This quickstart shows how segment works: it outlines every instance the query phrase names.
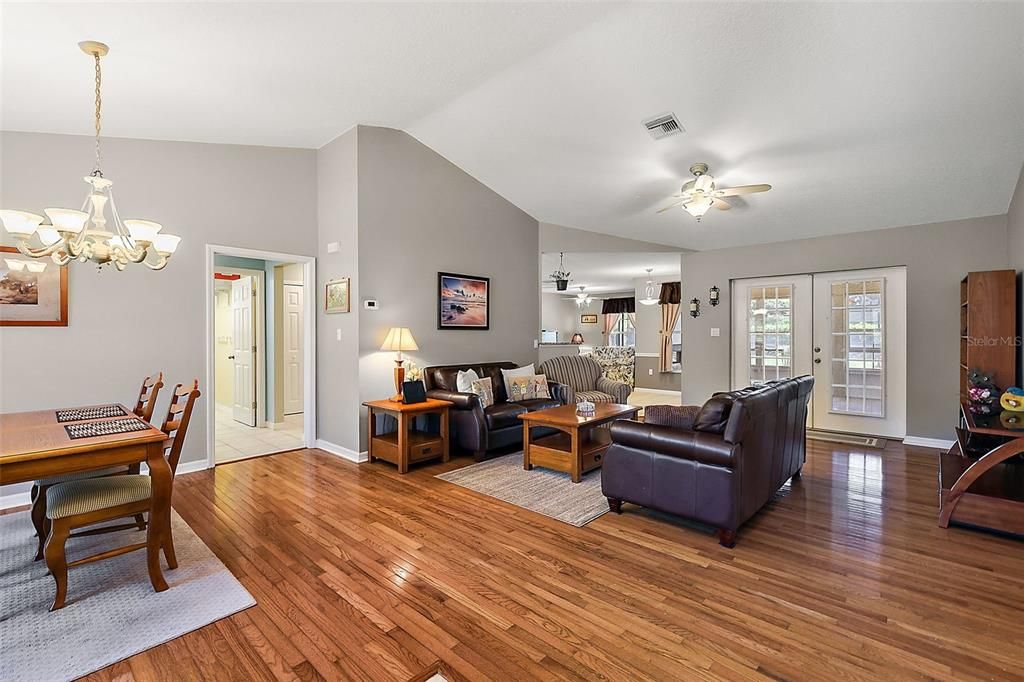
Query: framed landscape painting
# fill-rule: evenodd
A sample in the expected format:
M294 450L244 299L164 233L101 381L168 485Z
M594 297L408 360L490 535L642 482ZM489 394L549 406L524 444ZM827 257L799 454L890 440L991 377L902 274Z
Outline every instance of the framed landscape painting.
M475 330L489 330L489 278L438 272L438 329Z
M346 313L350 312L350 279L346 277L328 281L325 290L325 312L329 314L334 313Z
M581 317L581 323L586 324L596 324L598 321L598 316L595 314L582 314Z
M49 259L34 259L23 256L13 247L0 246L0 326L68 326L68 266L59 266Z

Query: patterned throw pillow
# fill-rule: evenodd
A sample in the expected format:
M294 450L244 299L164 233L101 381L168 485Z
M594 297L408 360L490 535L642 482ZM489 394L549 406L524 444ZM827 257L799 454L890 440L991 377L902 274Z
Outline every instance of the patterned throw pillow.
M545 375L541 374L527 377L516 377L511 379L509 399L512 402L541 398L550 398L550 392Z
M480 379L471 382L471 392L478 396L481 407L485 409L494 403L494 396L491 377Z

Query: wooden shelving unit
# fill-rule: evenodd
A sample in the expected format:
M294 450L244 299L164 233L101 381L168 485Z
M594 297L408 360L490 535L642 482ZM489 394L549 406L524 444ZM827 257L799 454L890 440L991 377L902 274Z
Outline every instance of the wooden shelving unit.
M1016 274L1014 270L970 272L960 283L960 393L962 399L966 399L968 387L967 378L969 372L974 369L992 373L995 384L1001 389L1013 386L1016 380L1017 347L1013 342L1016 332Z

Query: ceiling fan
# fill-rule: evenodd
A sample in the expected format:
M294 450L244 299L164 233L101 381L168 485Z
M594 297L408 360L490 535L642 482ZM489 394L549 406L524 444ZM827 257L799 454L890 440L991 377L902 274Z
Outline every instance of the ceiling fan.
M732 207L724 198L726 197L767 191L771 189L771 185L765 184L748 185L728 188L717 188L714 177L708 174L708 165L704 163L694 163L689 170L696 177L683 185L679 194L673 195L674 203L659 209L658 213L680 206L700 222L703 215L713 206L721 210L728 210Z

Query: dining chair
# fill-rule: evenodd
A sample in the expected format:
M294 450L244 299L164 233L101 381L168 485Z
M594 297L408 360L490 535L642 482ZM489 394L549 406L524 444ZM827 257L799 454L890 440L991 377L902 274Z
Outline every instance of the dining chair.
M63 608L66 599L68 569L145 548L146 542L131 544L106 551L68 563L65 548L66 541L70 538L138 528L137 524L131 523L87 529L72 533L76 529L116 519L147 514L150 508L151 482L149 475L118 475L65 482L52 486L46 494L46 514L50 527L44 550L45 561L56 583L56 592L51 611ZM167 413L161 429L168 437L164 442L165 454L173 476L179 460L187 429L195 402L201 395L196 378L190 386L176 385ZM177 565L170 528L166 528L162 548L169 569L175 569Z
M140 474L140 463L127 466L109 467L105 469L78 472L51 477L34 482L31 492L31 518L36 531L38 542L36 561L43 559L44 546L49 530L46 514L46 492L49 487L63 482L121 474ZM156 376L145 376L133 412L137 416L149 422L155 409L157 397L163 385L163 372L159 371ZM136 520L139 529L144 529L144 517L140 516Z

